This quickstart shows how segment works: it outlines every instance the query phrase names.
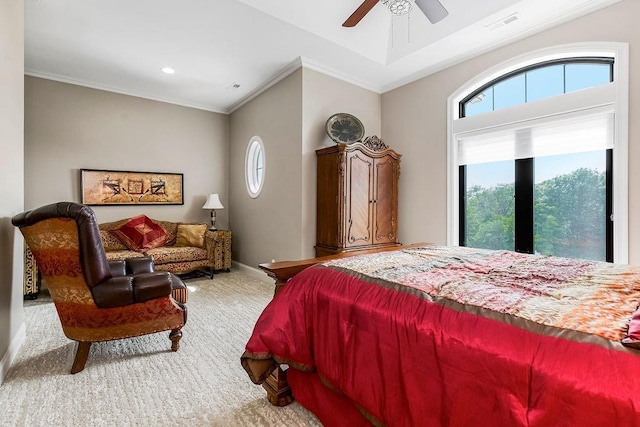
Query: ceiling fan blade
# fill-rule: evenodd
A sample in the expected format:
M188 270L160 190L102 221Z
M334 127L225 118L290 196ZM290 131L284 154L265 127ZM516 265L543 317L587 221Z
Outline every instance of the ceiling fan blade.
M449 13L440 2L439 0L416 0L416 4L421 10L432 24L434 24L440 21L446 17Z
M364 0L363 2L342 25L344 27L353 27L358 24L371 9L377 4L379 0Z

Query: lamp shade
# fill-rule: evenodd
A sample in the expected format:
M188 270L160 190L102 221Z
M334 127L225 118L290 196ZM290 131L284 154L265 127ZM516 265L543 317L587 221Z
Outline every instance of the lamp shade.
M218 194L210 194L202 208L205 209L223 209L224 207L221 202Z

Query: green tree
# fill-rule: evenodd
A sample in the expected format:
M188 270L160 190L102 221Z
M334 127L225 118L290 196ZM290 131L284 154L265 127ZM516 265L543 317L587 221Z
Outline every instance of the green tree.
M537 185L535 195L535 218L534 222L535 244L536 251L541 253L578 258L597 259L605 259L606 222L605 213L606 177L604 172L586 168L580 168L571 173L554 177Z
M466 218L466 242L467 246L491 249L514 249L514 227L515 221L513 197L514 191L514 184L500 184L494 187L488 188L477 186L472 187L467 193Z
M568 174L560 175L536 185L534 199L534 227L535 251L542 254L591 259L605 260L606 225L605 212L606 177L604 172L586 168L580 168ZM479 248L513 250L515 218L514 209L514 184L500 184L489 188L474 186L466 192L466 245Z

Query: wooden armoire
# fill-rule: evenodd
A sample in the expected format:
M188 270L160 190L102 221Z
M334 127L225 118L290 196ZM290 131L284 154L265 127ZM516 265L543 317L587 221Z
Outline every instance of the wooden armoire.
M397 234L398 224L398 184L400 172L400 155L391 149L378 137L372 136L363 141L350 144L339 144L316 150L317 160L317 225L316 256L321 256L356 250L378 247L399 245Z

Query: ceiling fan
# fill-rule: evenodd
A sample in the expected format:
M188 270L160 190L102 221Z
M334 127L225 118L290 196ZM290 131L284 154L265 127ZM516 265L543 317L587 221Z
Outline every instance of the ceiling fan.
M392 14L397 15L403 15L407 13L412 9L413 1L409 0L365 0L342 25L344 27L353 27L359 23L364 17L379 1L388 7ZM424 14L430 22L434 24L445 18L449 14L439 0L415 0L415 3Z

